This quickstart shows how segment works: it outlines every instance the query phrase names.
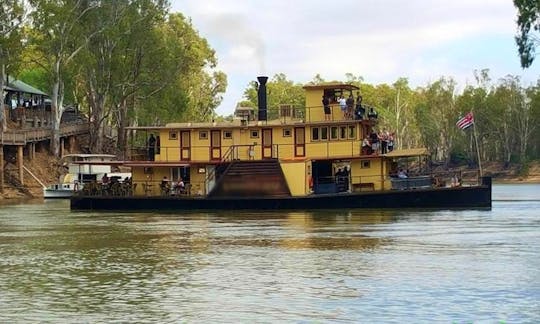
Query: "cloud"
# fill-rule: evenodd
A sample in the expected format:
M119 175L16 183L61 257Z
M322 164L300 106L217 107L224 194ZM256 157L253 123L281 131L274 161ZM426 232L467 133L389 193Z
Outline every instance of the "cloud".
M261 73L269 74L284 73L295 82L308 82L318 72L323 78L341 80L347 72L363 76L367 82L382 82L391 83L399 77L407 77L421 84L444 75L455 76L458 80L465 79L476 69L488 68L505 73L521 74L514 42L516 11L510 0L455 0L451 1L399 0L335 0L331 2L319 0L274 0L270 1L248 0L207 0L203 2L192 0L172 1L172 9L180 11L193 18L194 25L216 50L220 68L229 76L231 89L224 97L224 105L217 111L230 113L247 83ZM539 69L537 64L529 74L537 78Z

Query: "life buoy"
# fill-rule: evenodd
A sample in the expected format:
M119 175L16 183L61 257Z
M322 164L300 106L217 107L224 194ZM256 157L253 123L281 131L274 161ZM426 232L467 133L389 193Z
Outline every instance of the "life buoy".
M309 176L309 181L308 179L309 184L309 188L312 189L313 187L313 177L311 176Z

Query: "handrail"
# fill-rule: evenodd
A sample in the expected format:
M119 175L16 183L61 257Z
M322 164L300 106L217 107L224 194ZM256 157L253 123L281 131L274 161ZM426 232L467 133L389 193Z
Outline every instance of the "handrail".
M44 188L46 188L46 185L38 178L26 167L23 164L23 170L24 170L30 174L30 176L31 176Z

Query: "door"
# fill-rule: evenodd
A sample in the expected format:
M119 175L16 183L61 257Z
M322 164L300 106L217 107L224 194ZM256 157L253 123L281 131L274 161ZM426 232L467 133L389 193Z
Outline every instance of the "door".
M305 128L301 127L297 127L296 129L295 127L295 136L294 153L295 157L304 157L305 155Z
M181 131L180 136L180 159L183 161L189 161L191 158L191 150L190 131Z
M212 129L211 134L211 135L210 156L211 160L221 160L221 131L219 130L213 130Z
M272 158L272 129L262 129L262 157L263 159L267 158Z

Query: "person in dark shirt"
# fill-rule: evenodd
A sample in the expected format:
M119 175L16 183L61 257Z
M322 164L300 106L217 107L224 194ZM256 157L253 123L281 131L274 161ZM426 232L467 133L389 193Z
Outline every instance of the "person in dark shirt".
M328 97L327 96L323 96L322 103L324 108L325 120L331 120L331 116L330 101Z
M150 161L154 161L155 157L155 153L156 139L153 134L150 134L150 136L148 140L148 158Z

